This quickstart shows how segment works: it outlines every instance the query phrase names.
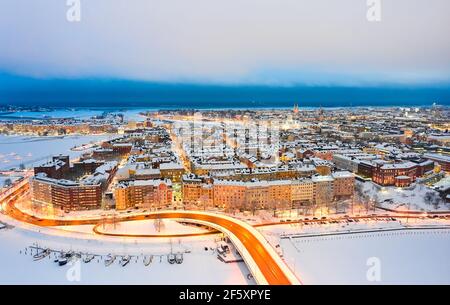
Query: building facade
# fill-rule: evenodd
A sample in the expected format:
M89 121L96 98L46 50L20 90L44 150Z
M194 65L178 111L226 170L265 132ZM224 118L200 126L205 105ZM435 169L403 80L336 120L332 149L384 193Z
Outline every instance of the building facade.
M58 179L49 178L44 175L37 175L31 179L32 193L32 200L34 204L51 206L57 209L69 212L70 211L89 210L101 208L102 200L102 189L101 184L85 185L71 181Z
M119 210L124 210L130 208L137 208L158 209L166 207L172 203L172 183L168 180L135 180L131 181L122 181L115 189L114 194L116 209Z

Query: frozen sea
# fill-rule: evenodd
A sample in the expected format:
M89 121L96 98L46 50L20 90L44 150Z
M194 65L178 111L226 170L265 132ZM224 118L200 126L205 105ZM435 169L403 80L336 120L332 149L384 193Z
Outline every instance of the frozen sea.
M322 237L309 237L286 239L281 239L281 243L285 260L291 268L295 270L296 275L306 284L354 284L358 285L387 284L450 284L450 263L448 259L450 252L450 229L420 230L385 232L363 233Z
M71 148L82 144L93 143L108 139L113 137L113 135L76 135L56 137L18 136L12 136L0 135L0 170L7 170L15 167L19 167L23 163L26 167L37 165L50 158L54 155L63 154L69 155L71 158L75 158L87 151L72 151Z
M47 111L21 111L9 113L0 113L0 120L6 120L37 119L35 120L44 119L60 119L64 118L83 119L88 119L92 117L101 115L105 112L114 113L123 113L125 120L142 120L143 118L139 113L143 111L152 110L156 109L140 108L129 108L125 109L115 108L64 108L62 109L55 109Z

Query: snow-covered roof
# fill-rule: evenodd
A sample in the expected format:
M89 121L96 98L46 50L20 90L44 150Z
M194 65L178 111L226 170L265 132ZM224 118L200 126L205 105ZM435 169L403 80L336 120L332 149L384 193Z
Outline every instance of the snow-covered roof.
M178 163L172 162L168 162L170 163L161 163L160 166L160 170L180 170L184 169L183 165Z
M333 172L332 175L333 178L350 178L354 177L354 174L348 171L335 171L337 172Z

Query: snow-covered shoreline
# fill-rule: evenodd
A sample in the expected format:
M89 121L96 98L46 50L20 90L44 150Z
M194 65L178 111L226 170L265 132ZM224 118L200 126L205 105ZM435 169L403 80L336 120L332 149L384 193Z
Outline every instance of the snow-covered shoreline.
M0 230L0 242L3 250L0 254L0 284L7 284L255 284L247 278L248 270L243 262L226 264L217 259L215 251L217 237L211 236L204 236L186 239L170 238L147 239L143 238L122 238L93 235L92 229L86 229L86 233L61 230L57 228L44 228L22 224L12 221L3 215L0 220L4 221L16 227ZM29 250L25 256L25 248L34 245L59 251L66 251L71 250L86 253L91 253L103 256L88 264L80 263L78 267L73 264L60 267L49 258L34 262ZM133 255L133 260L127 267L121 267L117 263L105 268L103 260L110 253L117 255ZM185 253L183 263L174 265L168 263L166 257L170 252L179 253ZM70 281L67 276L74 266L80 269L81 281ZM155 255L154 260L150 266L145 266L142 262L142 256Z

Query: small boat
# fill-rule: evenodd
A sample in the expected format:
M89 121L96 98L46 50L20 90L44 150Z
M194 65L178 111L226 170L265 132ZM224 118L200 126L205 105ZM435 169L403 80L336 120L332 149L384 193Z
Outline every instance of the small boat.
M74 256L74 252L72 251L70 251L66 253L65 252L61 252L59 257L55 261L59 266L63 266L67 264L73 257Z
M61 253L59 257L56 261L57 262L59 266L63 266L67 264L68 262L68 258L66 253L62 252Z
M150 257L144 257L144 260L143 261L145 266L149 266L151 263L153 259L153 255L148 256Z
M177 253L175 257L175 260L177 264L181 264L183 261L183 254L181 253Z
M58 259L58 264L59 266L63 266L67 264L68 262L68 258L64 257L62 257Z
M171 253L170 255L169 253L168 257L167 255L168 261L170 264L174 264L176 262L175 257L175 255Z
M107 267L109 266L115 261L116 257L115 255L110 254L106 257L105 262L105 266Z
M95 256L91 254L87 254L85 258L83 260L84 263L88 263L92 261L95 257Z
M33 257L35 261L40 260L50 255L51 252L49 248L45 249L39 253L35 254Z
M120 264L123 268L124 267L131 261L131 257L129 255L122 257L122 258L120 262Z

